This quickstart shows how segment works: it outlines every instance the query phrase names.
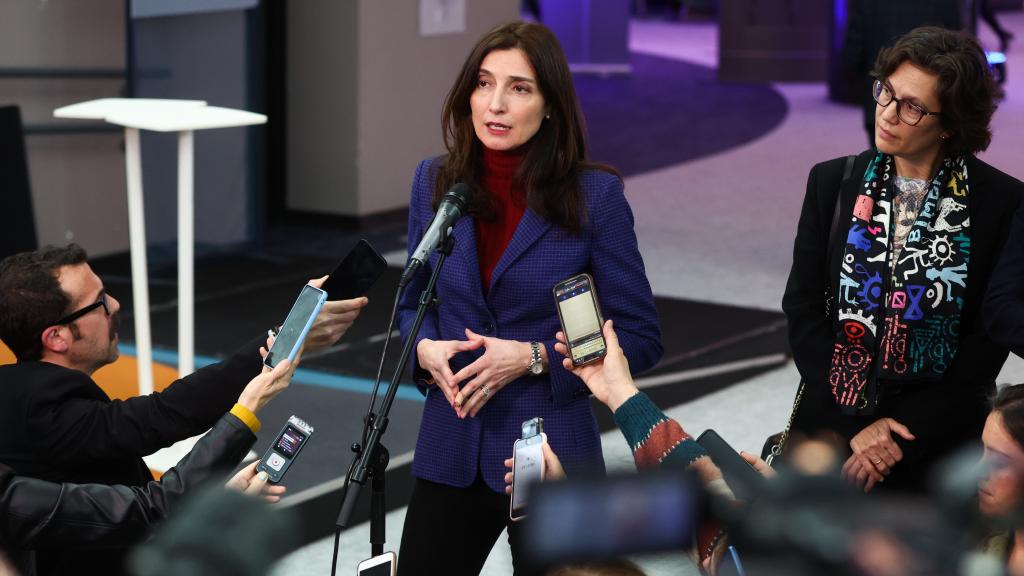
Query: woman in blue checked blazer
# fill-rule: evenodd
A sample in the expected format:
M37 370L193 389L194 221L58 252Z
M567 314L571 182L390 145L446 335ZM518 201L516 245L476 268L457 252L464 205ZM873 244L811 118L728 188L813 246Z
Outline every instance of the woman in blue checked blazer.
M507 526L517 573L524 573L518 525L509 521L509 501L504 492L504 460L510 456L524 420L542 416L548 440L569 474L588 469L604 472L600 440L584 383L563 368L553 348L559 321L551 289L560 281L586 271L593 276L604 316L613 320L634 373L651 368L663 355L657 316L620 177L613 169L586 162L583 120L566 60L554 35L541 24L515 22L496 27L476 44L448 95L442 112L448 155L420 163L413 182L409 218L409 247L415 247L432 219L441 196L455 183L466 182L475 192L466 216L453 227L454 251L446 261L436 286L440 304L428 313L416 340L413 374L427 396L413 466L417 479L402 535L400 574L478 574L500 532ZM419 299L437 255L406 288L400 307L401 333L408 339Z

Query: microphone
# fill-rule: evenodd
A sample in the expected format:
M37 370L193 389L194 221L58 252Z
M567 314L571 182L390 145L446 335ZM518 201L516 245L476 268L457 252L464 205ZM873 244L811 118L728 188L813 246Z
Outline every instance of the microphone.
M408 262L399 283L399 287L404 287L411 279L415 273L429 257L430 253L437 248L445 234L449 232L459 218L463 215L472 196L472 189L464 183L456 183L446 192L441 201L434 217Z

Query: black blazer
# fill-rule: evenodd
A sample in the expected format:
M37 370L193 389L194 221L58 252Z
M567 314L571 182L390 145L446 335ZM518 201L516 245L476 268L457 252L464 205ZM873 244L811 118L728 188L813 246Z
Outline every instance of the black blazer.
M152 481L141 487L115 485L55 483L17 475L7 466L0 464L0 548L12 556L25 576L35 575L33 549L49 555L53 550L68 549L126 547L147 533L152 526L165 518L188 491L212 478L228 471L239 463L256 438L246 425L230 413L223 416L209 433L205 435L187 455L157 481Z
M1011 218L1024 192L1024 184L972 156L966 162L971 193L969 202L971 245L971 257L968 266L968 286L961 315L959 348L954 360L941 383L918 387L911 383L903 386L900 395L890 394L880 402L878 413L867 417L843 415L834 403L828 381L834 343L834 319L824 314L826 277L834 294L838 294L838 280L850 218L864 171L876 150L865 151L857 157L851 178L842 186L839 222L834 244L826 246L841 180L845 157L817 164L810 173L794 246L793 262L782 303L789 325L789 339L795 363L807 386L793 428L810 434L825 428L837 431L847 440L879 417L891 416L907 426L919 439L907 444L911 453L905 459L923 458L930 461L948 450L948 444L979 437L987 411L987 397L994 389L994 382L1009 352L991 340L983 325L981 306L995 265L1009 233Z
M987 329L993 340L1006 347L1019 356L1024 357L1024 207L1016 213L1009 238L991 280L985 304L984 312Z
M0 460L20 475L56 482L117 484L140 486L154 479L141 457L205 431L231 408L248 382L260 372L263 363L257 349L266 341L262 337L249 343L224 361L201 369L173 383L162 392L123 400L111 400L87 374L45 362L24 362L0 367ZM83 552L51 552L40 558L39 574L67 573L87 567L97 573L115 574L122 570L120 554Z

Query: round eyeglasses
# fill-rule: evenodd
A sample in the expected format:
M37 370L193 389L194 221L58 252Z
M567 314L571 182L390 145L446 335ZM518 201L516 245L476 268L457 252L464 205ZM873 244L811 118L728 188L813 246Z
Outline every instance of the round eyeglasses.
M885 107L894 102L896 103L896 114L898 119L904 123L911 126L916 126L926 116L939 116L941 112L930 112L922 107L910 102L896 98L893 93L891 88L883 81L876 79L873 85L873 98L879 106Z

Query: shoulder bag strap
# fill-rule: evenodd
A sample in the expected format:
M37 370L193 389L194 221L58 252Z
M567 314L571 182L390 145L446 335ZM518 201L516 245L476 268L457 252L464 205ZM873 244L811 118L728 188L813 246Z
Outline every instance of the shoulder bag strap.
M829 234L829 238L826 248L825 287L826 316L832 319L834 302L831 287L830 266L832 247L836 240L839 226L842 188L852 176L856 155L850 155L846 157L843 175L836 198ZM801 379L798 387L790 417L786 426L780 435L777 443L773 445L766 461L770 466L774 458L782 454L785 444L787 440L805 390L805 381Z

